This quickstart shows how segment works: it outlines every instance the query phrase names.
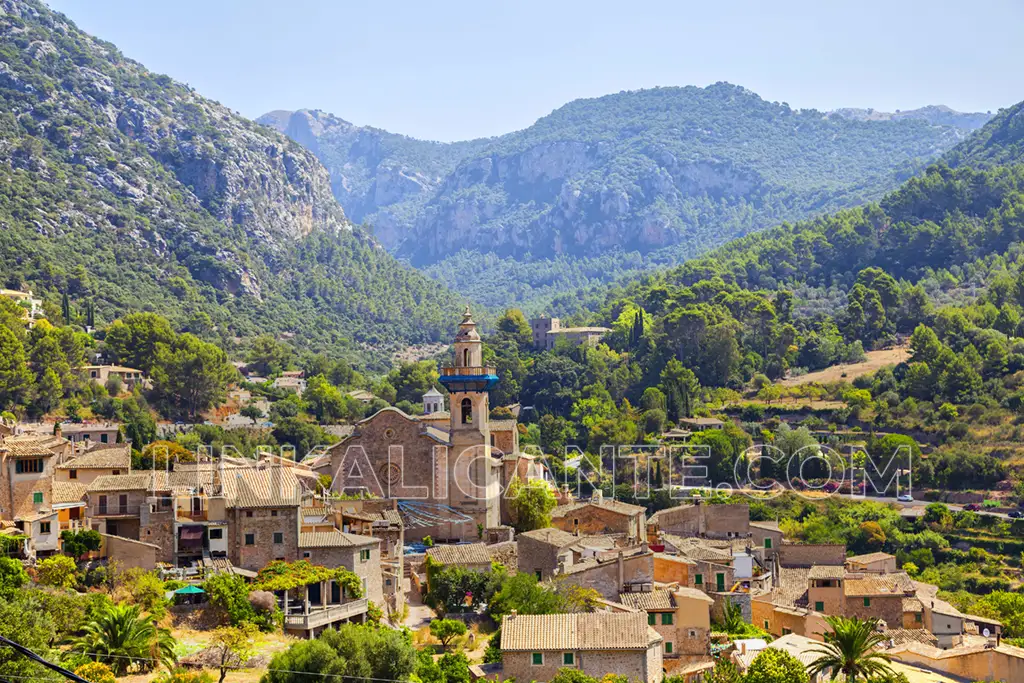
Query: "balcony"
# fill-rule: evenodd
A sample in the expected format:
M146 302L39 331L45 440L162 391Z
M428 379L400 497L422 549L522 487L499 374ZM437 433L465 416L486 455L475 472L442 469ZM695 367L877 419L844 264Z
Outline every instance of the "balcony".
M368 599L363 598L340 604L336 604L324 606L311 606L308 613L300 614L289 614L284 617L284 625L286 629L308 631L335 623L339 621L346 620L366 613L368 609Z
M496 367L483 366L485 367L441 367L441 376L447 377L450 376L467 377L472 376L478 376L497 375Z
M178 509L176 512L176 519L199 522L208 521L208 512L206 509L198 510L192 510Z
M466 391L475 392L489 391L498 383L496 368L485 366L480 367L442 367L440 381L450 392L462 392Z
M107 505L98 505L88 508L88 517L138 517L141 509L141 505L129 505L109 504Z

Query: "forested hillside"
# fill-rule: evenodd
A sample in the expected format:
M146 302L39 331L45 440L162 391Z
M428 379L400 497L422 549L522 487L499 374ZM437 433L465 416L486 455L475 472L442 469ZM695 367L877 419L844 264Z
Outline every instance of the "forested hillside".
M493 306L523 301L538 309L557 293L680 262L736 237L785 221L875 200L943 153L989 117L985 114L961 114L940 106L889 116L832 115L765 101L745 88L722 83L703 88L657 88L571 102L523 130L492 139L450 144L429 143L347 123L322 111L274 112L259 119L313 149L330 169L335 193L351 215L372 225L374 232L401 256L464 293ZM494 269L515 286L495 286Z
M228 339L263 332L294 332L300 344L353 352L390 345L439 339L449 334L458 303L442 286L400 265L369 236L352 226L331 194L329 175L312 154L280 134L247 120L189 88L124 57L115 47L82 33L69 20L33 0L0 0L0 225L0 285L31 289L55 302L66 292L77 312L93 306L97 325L130 311L158 310L183 328Z

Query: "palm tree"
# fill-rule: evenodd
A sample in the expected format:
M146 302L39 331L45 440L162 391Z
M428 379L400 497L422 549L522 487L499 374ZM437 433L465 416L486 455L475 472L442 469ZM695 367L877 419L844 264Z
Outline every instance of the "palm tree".
M159 662L169 666L175 663L174 647L175 642L168 629L158 627L155 618L151 615L142 613L138 606L124 604L108 605L82 628L83 634L71 641L71 651L84 654L94 660L108 664L117 676L124 675L133 663L141 670L152 670Z
M891 658L878 650L879 645L885 641L885 636L877 630L877 620L862 620L856 617L850 618L833 616L825 618L832 630L826 633L820 633L825 643L824 647L810 651L821 656L808 667L808 673L813 677L823 672L829 672L833 681L839 674L843 674L847 682L866 681L875 677L886 677L895 675L889 665Z

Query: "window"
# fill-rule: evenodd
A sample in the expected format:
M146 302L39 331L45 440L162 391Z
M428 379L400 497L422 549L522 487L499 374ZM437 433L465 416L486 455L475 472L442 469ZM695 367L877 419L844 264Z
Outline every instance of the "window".
M533 666L539 666L543 665L543 653L539 653L535 652L536 653L532 653L531 661Z
M392 585L392 581L390 578L385 580L385 584L386 586L390 586Z
M703 584L703 575L699 573L695 575L695 585L698 586L702 586Z
M673 625L673 613L661 613L661 625Z
M863 599L863 603L864 607L870 607L871 603L870 598L866 597Z
M764 630L766 631L770 631L770 625L769 620L764 620L763 625Z
M672 642L665 641L665 653L670 655L673 651L673 646Z
M278 516L278 511L276 510L272 510L271 512L271 516L274 517Z
M463 367L469 367L470 353L469 348L463 350Z
M33 504L43 504L43 492L33 492Z
M360 551L360 560L365 562L370 560L371 552L368 548Z
M782 632L783 636L788 635L792 633L792 630L788 628L784 627L783 626Z
M311 557L311 552L309 551L303 551L303 558L306 559L310 559Z
M697 631L694 629L690 629L688 632L688 637L692 639L697 637Z
M473 420L472 413L472 403L471 399L467 397L461 401L461 415L463 424L471 424Z
M100 437L101 443L105 444L109 442L109 438L108 434L105 433L100 435Z
M716 587L718 592L725 592L725 573L716 573Z
M771 549L772 547L772 539L766 537L764 540L764 548L767 549Z
M653 626L655 625L656 621L656 615L653 613L649 613L648 616L648 625Z
M814 604L814 610L817 612L823 612L824 610L824 605L823 601L816 601Z
M251 518L253 517L253 513L251 510L247 510L245 513L246 518Z
M116 470L116 469L112 471L113 476L114 475L118 475L120 474L120 470Z
M921 623L922 619L922 614L920 613L915 613L914 617L914 621L917 623Z
M26 459L22 460L16 460L15 465L15 474L41 473L44 469L42 459Z
M245 545L250 546L255 545L255 533L246 533L244 539L245 537Z
M273 532L273 544L283 544L283 532Z
M69 479L73 479L71 480L77 479L77 470L71 469L73 470L69 470Z
M40 522L40 534L50 534L51 530L51 522Z
M537 580L540 581L542 580L542 572L540 569L536 569L538 570L535 570L535 575Z
M564 652L563 655L563 665L568 666L574 666L574 653L570 652Z
M219 540L223 539L223 528L211 528L209 531L209 540Z

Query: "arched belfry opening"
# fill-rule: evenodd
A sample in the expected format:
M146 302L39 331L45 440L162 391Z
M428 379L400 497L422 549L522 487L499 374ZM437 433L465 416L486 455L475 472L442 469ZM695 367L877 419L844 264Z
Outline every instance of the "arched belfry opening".
M461 405L461 416L463 424L471 424L473 421L473 408L471 399L467 397L462 400Z

